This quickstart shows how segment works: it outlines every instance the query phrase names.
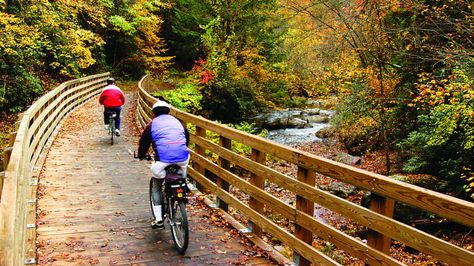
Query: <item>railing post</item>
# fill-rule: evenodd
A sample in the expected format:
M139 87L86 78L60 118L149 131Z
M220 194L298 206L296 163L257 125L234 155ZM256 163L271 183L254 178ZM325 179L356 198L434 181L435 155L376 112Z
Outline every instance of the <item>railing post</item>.
M266 154L258 150L254 149L252 149L251 159L256 162L261 164L265 163L266 158ZM265 182L264 178L253 173L252 173L250 177L250 183L255 186L259 188L264 189ZM259 213L263 213L264 209L264 204L255 199L251 197L250 196L249 202L249 206L253 209ZM260 237L262 236L262 232L261 228L254 224L248 224L251 229L251 230L256 236ZM249 223L253 223L250 220Z
M308 200L303 197L296 195L296 209L305 213L311 216L315 215L314 214L314 203ZM299 166L298 167L297 176L297 180L305 183L314 187L315 183L315 173ZM295 224L295 230L294 235L308 244L312 246L313 237L312 232L308 230L297 224ZM312 263L299 254L298 253L297 255L293 257L298 257L297 265L302 266L308 266Z
M195 131L196 136L204 138L206 138L206 129L202 128L203 127L196 126L196 133ZM204 157L205 155L205 148L200 146L196 144L195 149L195 153ZM195 162L193 166L195 170L204 176L205 174L205 168L200 165L196 163ZM203 192L208 192L201 184L197 183L196 186L197 189Z
M221 146L229 150L231 150L231 144L232 144L231 140L222 136L220 136L219 142ZM230 170L230 162L221 157L218 158L218 163L220 167L226 170ZM229 191L229 183L224 180L218 177L217 181L217 185L221 188L226 191ZM218 207L227 212L228 210L228 204L223 201L224 200L219 200L219 205Z
M394 207L394 200L377 195L375 193L371 193L370 207L369 208L373 211L381 214L391 218L393 217ZM387 236L373 230L369 229L368 231L367 242L369 246L374 248L386 254L389 254L391 243L391 238Z
M7 169L8 164L10 160L11 154L15 140L16 136L20 123L21 120L23 116L23 114L20 114L16 122L15 122L13 130L15 130L11 133L10 134L9 139L9 143L8 147L4 149L3 154L3 168L5 172ZM1 183L0 185L0 195L1 193Z

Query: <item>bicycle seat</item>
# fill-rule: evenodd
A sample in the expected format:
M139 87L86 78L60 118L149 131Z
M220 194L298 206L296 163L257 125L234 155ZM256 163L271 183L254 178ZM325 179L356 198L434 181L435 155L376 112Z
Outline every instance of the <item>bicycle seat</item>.
M181 169L178 165L174 164L170 164L172 165L169 165L165 167L165 171L169 173L179 173L177 172Z

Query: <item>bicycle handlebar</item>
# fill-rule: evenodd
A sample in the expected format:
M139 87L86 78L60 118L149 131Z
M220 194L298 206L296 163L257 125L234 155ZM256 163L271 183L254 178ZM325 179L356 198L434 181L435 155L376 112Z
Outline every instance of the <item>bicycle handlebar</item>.
M150 154L146 154L145 158L142 158L148 161L151 161L152 160L152 156ZM134 152L133 150L133 155L134 159L140 159L137 155L135 150ZM131 150L129 148L129 154L132 154Z

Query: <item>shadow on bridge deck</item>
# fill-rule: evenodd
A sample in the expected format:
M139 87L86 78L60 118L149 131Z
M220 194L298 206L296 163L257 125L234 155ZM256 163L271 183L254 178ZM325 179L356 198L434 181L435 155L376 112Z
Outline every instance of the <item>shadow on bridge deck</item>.
M148 193L149 171L147 163L134 160L127 152L129 148L136 149L137 136L133 136L130 120L125 118L130 112L135 112L132 99L133 95L128 93L128 101L124 109L122 123L122 135L112 147L102 124L102 108L95 99L74 112L63 125L49 153L40 176L38 205L37 254L38 264L66 265L119 265L123 264L150 265L203 265L207 264L220 265L269 265L274 263L264 258L244 256L249 246L233 236L228 228L216 227L207 219L209 210L203 208L201 203L192 198L188 208L188 213L190 220L190 244L185 256L180 256L174 249L169 228L159 231L153 230L149 227L151 216L149 210Z

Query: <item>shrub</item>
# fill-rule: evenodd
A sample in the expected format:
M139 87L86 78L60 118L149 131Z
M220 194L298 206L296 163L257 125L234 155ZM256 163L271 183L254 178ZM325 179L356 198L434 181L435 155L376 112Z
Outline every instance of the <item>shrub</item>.
M474 99L473 80L459 72L441 88L446 91L440 101L433 97L439 94L439 90L434 92L432 97L424 97L429 100L426 104L432 104L428 112L418 116L419 128L410 133L406 139L399 144L400 148L408 152L409 159L404 168L405 172L416 173L425 173L434 175L442 179L444 184L443 192L450 193L460 197L467 197L466 192L470 192L472 197L469 180L474 174Z
M199 91L199 89L196 85L189 83L185 83L177 86L177 88L173 90L165 90L155 93L154 92L154 96L160 95L164 97L171 105L181 110L192 113L195 113L201 110L200 101L201 103L202 96Z

